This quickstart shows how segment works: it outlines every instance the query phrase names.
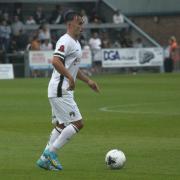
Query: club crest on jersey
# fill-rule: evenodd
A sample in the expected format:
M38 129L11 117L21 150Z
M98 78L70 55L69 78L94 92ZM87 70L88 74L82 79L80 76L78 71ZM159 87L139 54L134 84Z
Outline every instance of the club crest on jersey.
M59 49L57 49L61 52L64 52L64 47L65 49L64 45L61 45Z
M74 113L73 111L69 113L70 117L75 117L75 111Z

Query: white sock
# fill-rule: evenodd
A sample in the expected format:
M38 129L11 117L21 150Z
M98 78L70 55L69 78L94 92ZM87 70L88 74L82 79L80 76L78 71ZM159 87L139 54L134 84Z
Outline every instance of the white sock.
M52 131L50 135L49 141L48 142L45 148L46 151L49 147L49 146L53 144L53 143L58 137L61 133L62 129L61 129L57 127L55 127Z
M54 144L53 142L51 146L50 144L49 150L52 151L56 152L58 148L59 149L62 148L72 137L75 133L76 135L76 131L77 133L78 131L77 127L72 124L69 125L63 129L61 133L58 137L54 142Z

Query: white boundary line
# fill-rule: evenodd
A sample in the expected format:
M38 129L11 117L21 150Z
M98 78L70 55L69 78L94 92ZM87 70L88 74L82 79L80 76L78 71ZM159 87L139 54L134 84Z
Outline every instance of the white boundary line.
M157 114L162 115L180 115L180 112L159 112L155 111L157 112L152 111L154 112L150 111L137 111L129 110L119 109L121 108L136 107L140 106L144 106L156 104L166 103L168 102L158 102L156 103L144 103L132 104L128 104L120 105L103 107L99 108L100 111L107 112L123 113L132 114L155 114L159 115Z

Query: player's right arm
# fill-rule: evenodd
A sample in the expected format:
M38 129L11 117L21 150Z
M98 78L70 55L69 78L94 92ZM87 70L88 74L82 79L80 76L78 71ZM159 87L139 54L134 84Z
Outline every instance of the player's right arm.
M61 37L56 44L56 48L55 49L53 58L52 63L52 64L54 67L60 74L65 76L69 81L69 86L67 90L74 90L75 88L75 82L73 78L69 72L66 68L64 64L65 64L65 58L68 54L69 50L69 41L65 38L67 37Z
M52 62L52 64L57 71L61 74L65 76L67 79L68 77L69 82L69 86L67 90L74 90L75 88L75 83L73 78L66 68L65 67L63 63L63 60L56 56L54 56Z

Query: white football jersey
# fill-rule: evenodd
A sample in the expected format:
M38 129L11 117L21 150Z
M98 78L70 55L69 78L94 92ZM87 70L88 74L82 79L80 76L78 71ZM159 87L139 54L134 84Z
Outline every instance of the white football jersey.
M59 60L61 60L66 68L75 80L76 80L77 73L79 69L80 59L81 61L82 52L80 44L78 40L77 41L73 39L70 35L66 33L57 41L56 46L54 53L54 56L56 56L60 58ZM64 75L60 74L54 67L51 79L49 83L48 90L48 96L49 98L54 97L62 97L63 94L68 94L73 95L73 91L67 91L67 89L69 86L69 82L67 78Z

